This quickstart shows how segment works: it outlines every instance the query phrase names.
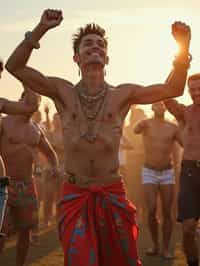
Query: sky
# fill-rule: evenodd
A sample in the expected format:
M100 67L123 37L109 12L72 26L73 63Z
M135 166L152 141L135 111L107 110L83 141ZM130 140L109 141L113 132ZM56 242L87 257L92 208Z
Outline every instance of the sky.
M191 47L190 51L193 57L189 73L200 72L200 51L199 47L200 43L199 33L200 17L200 1L196 0L170 0L166 1L154 0L141 0L137 1L127 0L103 0L99 1L85 0L76 0L72 1L56 0L31 1L23 0L0 0L1 7L0 12L0 33L1 37L0 48L0 57L5 61L19 43L24 37L25 32L33 29L37 24L44 9L51 8L62 9L64 16L64 20L60 26L51 30L40 40L41 48L34 51L29 62L30 65L36 68L46 75L50 75L62 77L76 83L79 79L77 66L73 63L72 38L73 33L76 32L77 28L91 22L96 22L106 29L109 43L108 53L110 58L110 62L106 69L106 80L111 84L115 85L128 82L144 85L164 82L172 68L172 64L177 48L174 40L171 34L171 24L176 20L185 22L191 26L192 34ZM0 81L1 97L6 97L10 99L17 99L22 91L21 84L5 71ZM186 89L186 91L179 101L189 105L191 101ZM143 108L150 113L149 105ZM45 97L43 103L48 101Z

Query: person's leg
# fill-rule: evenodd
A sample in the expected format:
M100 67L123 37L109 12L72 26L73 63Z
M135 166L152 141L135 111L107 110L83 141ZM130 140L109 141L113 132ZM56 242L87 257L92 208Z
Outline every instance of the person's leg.
M33 227L34 228L37 224L37 205L36 198L31 204L21 207L22 206L13 208L12 215L13 213L13 221L16 227L18 234L17 242L16 247L16 266L23 266L27 257L30 241L30 233ZM24 198L24 202L26 200L25 196ZM28 200L28 195L27 198Z
M39 210L37 210L36 215L37 222L36 223L30 231L30 243L35 246L38 246L40 242L39 237Z
M169 245L172 233L173 225L172 213L172 209L174 197L174 185L172 184L168 184L170 185L161 185L160 188L160 192L162 205L162 209L163 223L162 227L163 241L162 254L164 258L169 259L173 258L169 251Z
M3 252L4 248L7 235L10 233L9 230L10 229L9 226L11 222L10 219L10 209L8 205L7 204L5 211L2 225L0 233L0 255Z
M195 165L193 161L182 161L182 168L180 178L180 186L178 202L178 221L182 222L183 244L184 252L189 266L198 266L198 247L196 241L196 232L198 221L197 217L200 217L200 183L199 178L200 172L200 168Z
M0 236L0 256L3 251L5 243L5 237L1 235Z
M186 219L188 220L183 220L182 224L183 238L183 246L184 250L187 260L189 266L198 266L198 247L196 241L195 236L197 225L197 221L194 219Z
M20 229L18 232L18 237L16 247L16 266L23 266L27 257L29 246L29 237L30 229L26 229L28 228L24 229Z
M0 188L0 255L3 252L7 230L8 229L6 225L8 222L8 194L7 187L2 185L2 180L4 179L1 179Z
M43 209L44 211L44 225L47 226L48 226L51 218L53 214L53 203L55 191L55 189L53 185L49 183L46 183L45 186L44 203Z
M158 223L156 215L157 206L158 186L159 185L151 184L145 184L143 185L144 189L144 195L147 209L148 227L150 232L151 238L153 242L153 248L148 250L147 253L149 255L153 255L158 253L160 247L159 247L158 228Z
M33 183L35 194L34 192L35 199L37 202L37 208L35 208L35 216L36 214L35 221L37 222L34 226L30 231L30 243L33 245L39 245L39 226L40 218L39 220L40 210L40 188L38 180L39 180L38 177L33 177Z

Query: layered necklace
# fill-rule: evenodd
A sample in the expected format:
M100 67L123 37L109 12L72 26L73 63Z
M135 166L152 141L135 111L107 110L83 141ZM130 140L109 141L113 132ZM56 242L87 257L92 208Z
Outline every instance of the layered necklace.
M75 87L76 90L78 95L79 103L78 105L80 110L79 111L84 117L85 123L85 127L84 125L80 125L80 131L81 137L85 138L88 142L93 143L96 139L99 132L100 126L100 121L103 115L105 105L105 101L108 89L108 84L104 83L101 90L96 94L95 95L91 95L87 94L87 91L85 86L81 80Z

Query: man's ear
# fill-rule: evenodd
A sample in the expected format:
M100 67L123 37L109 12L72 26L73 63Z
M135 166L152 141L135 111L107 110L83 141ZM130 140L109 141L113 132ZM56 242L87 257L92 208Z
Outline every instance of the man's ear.
M77 54L76 53L73 57L73 61L78 64L79 60L79 55Z

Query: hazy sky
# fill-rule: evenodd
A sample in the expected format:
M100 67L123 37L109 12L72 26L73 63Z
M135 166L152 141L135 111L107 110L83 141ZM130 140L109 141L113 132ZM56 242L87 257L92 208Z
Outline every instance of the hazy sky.
M194 57L189 73L200 72L200 51L199 47L200 43L199 35L200 15L200 1L196 0L170 0L166 1L154 0L141 0L137 1L129 0L103 0L99 1L85 0L55 0L30 1L20 0L0 0L1 5L0 12L0 30L1 38L0 55L5 61L16 46L23 38L25 32L33 29L38 22L43 10L47 8L55 8L62 9L64 16L64 20L61 26L48 32L45 37L41 40L41 48L33 53L29 64L35 67L45 74L63 77L75 83L78 81L78 70L72 59L72 35L78 27L90 22L97 22L106 29L109 42L109 49L110 63L106 70L107 74L106 79L113 85L125 82L139 83L144 85L163 82L167 76L172 66L173 57L176 51L176 46L171 34L171 24L176 20L181 20L191 25L192 33L191 52ZM21 84L4 71L2 80L0 82L1 96L16 99L21 92ZM189 104L190 100L186 92L180 100Z

